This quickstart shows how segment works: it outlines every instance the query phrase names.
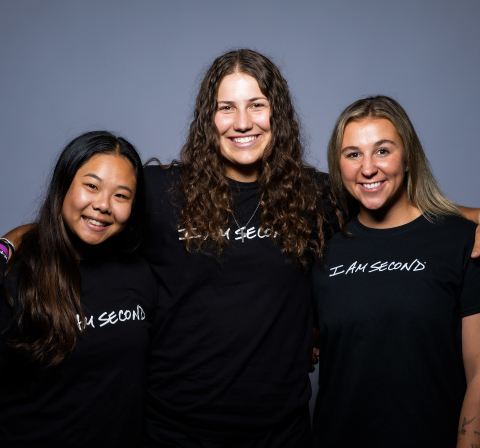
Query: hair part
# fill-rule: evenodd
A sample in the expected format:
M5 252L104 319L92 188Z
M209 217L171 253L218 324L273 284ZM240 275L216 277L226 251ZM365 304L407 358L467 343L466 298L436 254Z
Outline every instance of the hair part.
M343 184L341 175L340 162L343 138L346 126L353 121L359 121L371 118L376 119L387 119L393 124L402 140L405 150L405 163L409 170L405 175L405 179L408 201L414 205L429 219L442 215L461 215L457 206L443 194L434 176L419 139L407 114L400 104L391 98L379 95L365 98L354 102L341 113L334 127L328 146L328 162L332 191L342 208L347 209L351 198Z
M70 353L83 330L84 316L80 299L81 291L81 279L76 252L72 244L62 217L63 202L78 169L93 157L106 154L118 155L130 161L134 170L137 182L137 187L130 218L126 227L118 237L118 243L124 250L132 250L140 244L145 197L143 171L140 157L135 149L129 142L106 131L94 131L80 135L68 144L60 154L53 171L44 202L40 209L37 221L23 236L19 246L9 263L9 267L18 263L17 297L16 301L10 297L9 302L13 312L13 318L9 330L9 346L30 361L38 362L45 367L59 364Z
M209 244L218 255L227 247L227 240L222 232L230 225L234 206L229 183L225 175L225 163L220 151L219 134L214 121L217 108L217 96L220 83L228 75L234 73L244 73L256 79L261 91L269 101L270 111L271 140L266 147L263 155L258 179L259 187L258 197L262 207L261 226L263 230L270 230L270 238L274 241L279 241L283 251L291 258L306 265L306 254L312 254L319 260L325 243L324 227L328 220L323 206L326 201L341 222L341 217L328 188L320 184L313 169L306 166L304 159L304 149L301 142L299 126L287 83L274 63L264 56L252 50L243 49L225 53L217 58L208 70L201 84L187 140L181 151L181 162L182 171L179 189L184 198L178 229L183 231L187 250L203 251L207 236Z

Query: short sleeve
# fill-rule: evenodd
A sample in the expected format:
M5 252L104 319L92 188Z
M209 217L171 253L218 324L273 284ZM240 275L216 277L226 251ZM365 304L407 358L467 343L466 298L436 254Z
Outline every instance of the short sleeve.
M470 255L473 245L466 253L466 257L464 271L463 285L460 300L461 314L462 318L474 314L480 313L480 258L472 259Z

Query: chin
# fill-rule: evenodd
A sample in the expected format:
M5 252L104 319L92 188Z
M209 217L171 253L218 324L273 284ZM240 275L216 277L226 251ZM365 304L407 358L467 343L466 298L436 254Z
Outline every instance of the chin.
M385 206L385 202L377 203L379 202L364 201L360 201L364 208L368 209L366 210L376 211L381 209Z

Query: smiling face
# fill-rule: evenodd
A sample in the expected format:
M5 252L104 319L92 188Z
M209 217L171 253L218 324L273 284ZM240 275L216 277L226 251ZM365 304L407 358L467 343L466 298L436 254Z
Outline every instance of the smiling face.
M242 73L234 73L224 77L219 86L217 97L217 110L215 114L215 123L220 135L220 151L226 162L226 175L235 180L247 182L256 180L266 146L271 141L270 112L270 104L266 97L261 91L256 79L249 75Z
M65 197L62 208L62 217L66 226L71 232L83 242L92 245L97 245L105 241L109 238L121 232L125 227L130 216L136 189L136 176L132 165L125 157L109 154L101 154L93 157L80 167L73 180Z
M419 215L416 208L409 203L406 188L404 181L406 169L405 160L405 150L402 140L395 127L389 120L381 118L367 118L362 120L351 122L346 126L341 147L340 162L340 167L343 184L349 193L359 201L360 209L359 218L362 223L371 227L394 227L408 222Z

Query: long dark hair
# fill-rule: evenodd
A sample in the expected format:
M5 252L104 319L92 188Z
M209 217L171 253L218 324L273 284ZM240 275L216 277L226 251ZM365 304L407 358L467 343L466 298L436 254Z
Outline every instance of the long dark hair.
M80 135L68 144L61 153L53 171L44 202L40 209L37 222L23 236L19 246L8 266L18 265L17 299L8 298L14 314L9 331L9 346L30 361L37 361L44 366L58 365L70 353L83 329L79 322L84 322L84 315L80 301L81 287L80 271L75 251L62 218L62 206L68 190L79 168L94 156L102 154L114 154L125 158L132 164L137 181L137 187L130 218L126 227L118 237L118 247L128 250L133 250L140 244L145 199L143 170L140 157L135 149L129 142L106 131L94 131Z
M228 242L222 232L228 225L233 203L230 187L225 175L225 165L220 151L219 134L214 121L217 104L217 95L219 86L224 77L235 72L248 74L256 79L262 92L269 101L271 113L270 121L272 137L264 152L258 180L259 184L259 200L262 206L261 223L262 228L271 230L270 237L280 241L282 249L290 258L305 264L308 253L320 260L324 244L325 213L323 206L325 200L341 221L341 216L328 189L319 184L314 168L306 167L297 117L293 107L287 82L273 62L264 56L252 50L243 49L229 52L217 58L207 72L201 84L187 141L182 149L180 165L182 172L179 189L184 197L178 229L184 229L186 249L202 251L206 236L219 255L225 248Z

